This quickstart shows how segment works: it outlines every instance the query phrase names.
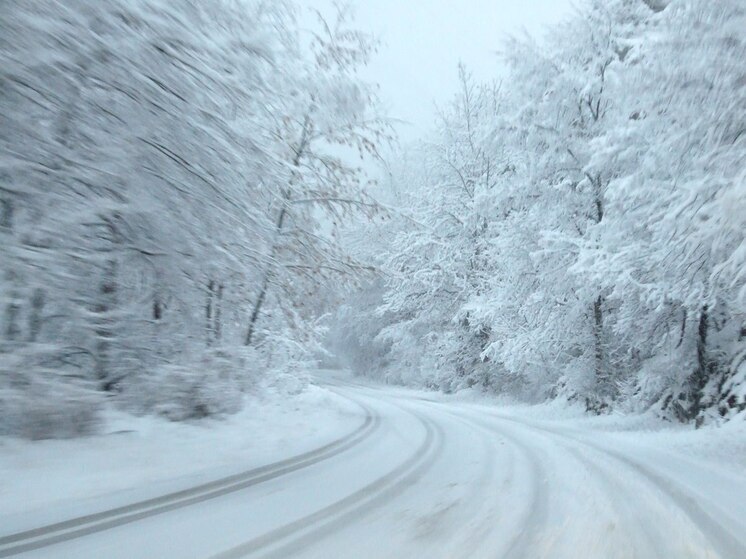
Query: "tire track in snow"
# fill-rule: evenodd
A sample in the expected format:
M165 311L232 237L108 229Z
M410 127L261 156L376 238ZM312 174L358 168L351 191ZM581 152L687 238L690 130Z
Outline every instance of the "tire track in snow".
M422 476L437 460L443 448L444 436L441 428L431 420L407 409L422 425L426 433L423 441L414 453L397 467L351 494L313 513L225 551L210 557L210 559L238 559L254 554L265 559L285 559L328 536L395 498L417 482Z
M581 452L570 450L566 443L578 445L587 451L595 452L623 468L632 475L630 483L642 482L657 491L662 497L675 506L702 535L711 549L723 559L740 559L746 557L746 540L740 539L732 529L727 527L697 501L697 497L683 485L622 454L566 433L490 411L484 415L480 412L483 417L500 420L537 434L543 434L546 439L563 447L599 475L603 470L607 487L619 487L622 482L605 468ZM522 442L518 433L510 435L490 422L485 428L502 435L527 456L532 456L531 474L534 480L530 507L521 524L525 527L546 522L548 498L545 492L540 491L539 480L545 478L545 471L538 456ZM484 420L473 417L474 411L461 407L458 413L445 403L427 398L403 395L388 395L405 400L417 400L456 416L465 418L478 425ZM537 535L537 529L523 530L511 544L505 557L528 557L527 552ZM660 535L651 535L651 528L640 522L639 515L634 515L648 544L657 550L661 548ZM362 389L380 393L375 387L360 385ZM636 503L631 503L627 508L634 512Z
M630 494L629 489L618 475L614 475L608 468L589 458L578 449L567 445L563 445L568 453L589 472L593 474L593 481L601 485L605 488L604 494L612 507L620 517L632 523L637 528L637 534L642 536L643 543L651 550L644 556L655 557L673 557L671 550L665 551L664 544L666 538L662 538L661 530L654 530L654 524L647 523L640 514L639 504L632 499L630 495L636 496L636 493ZM613 496L625 495L622 501ZM640 556L638 552L633 556Z
M616 516L615 523L622 521L631 522L636 529L635 535L642 535L642 542L650 551L642 556L635 552L630 556L639 557L670 557L675 555L662 551L660 533L654 535L651 529L652 525L645 523L640 516L639 507L627 497L629 493L623 482L604 467L589 458L577 449L561 439L543 432L538 432L540 436L558 449L590 474L589 484L594 484L601 489L600 495L604 497L610 509ZM527 546L523 546L518 549L510 549L504 557L521 557L538 556L538 550L531 554ZM618 494L626 497L622 503L617 498ZM530 535L525 538L530 540Z
M489 420L495 418L493 414L474 418L473 411L462 409L457 411L448 408L435 401L427 400L434 408L438 408L484 431L498 434L506 439L528 461L527 465L528 477L531 481L528 504L521 517L516 535L510 540L505 549L499 556L506 559L517 559L535 556L547 550L535 549L541 542L540 538L543 526L548 522L548 493L546 489L547 473L542 459L537 452L522 440L519 433L511 431L507 434L505 428L495 424ZM539 433L544 439L557 446L588 470L592 470L594 474L592 482L601 483L605 488L619 487L621 483L600 466L580 453L577 449L569 446L560 439L547 433ZM633 518L648 547L655 550L653 557L663 557L668 555L660 552L661 548L658 538L653 537L649 527L642 522L634 504L621 506L610 496L609 503L617 513L622 509L631 514L620 518ZM516 426L526 428L523 423L514 421Z
M523 422L517 419L492 413L491 417L510 422L527 429L546 434L552 438L568 441L602 455L643 478L673 503L703 535L711 547L723 559L741 559L746 557L746 543L742 542L715 518L701 507L694 496L688 493L685 488L647 467L617 452L606 449L596 444L553 429L541 426Z
M498 434L510 443L523 457L527 466L528 475L527 477L530 482L529 498L528 503L520 519L517 532L508 543L502 557L506 559L523 559L533 556L530 551L537 542L541 527L545 525L548 517L548 495L546 489L546 472L541 458L536 451L522 441L512 433L508 433L494 425L468 415L451 410L444 410L450 414L461 418L486 431ZM514 464L514 470L519 470Z
M365 415L363 423L350 433L316 449L276 462L186 489L119 507L0 537L0 558L7 557L53 545L116 527L245 489L319 463L341 454L368 439L380 427L380 417L376 411L352 398L343 396L361 407Z
M710 546L722 559L741 559L746 557L746 542L741 541L728 529L698 503L696 497L689 493L685 487L647 467L619 453L602 447L596 444L556 430L492 412L485 415L487 418L496 419L513 424L520 428L544 434L547 439L559 444L564 440L600 454L613 461L645 481L676 506L695 528L699 530ZM475 423L500 434L525 451L532 452L524 443L519 442L517 434L509 435L492 424L483 424L482 420L472 417L473 411L463 408L456 412L443 403L425 398L416 398L453 415L466 418ZM529 557L526 553L536 535L525 529L511 544L505 557ZM540 497L539 504L532 495L530 511L522 523L525 526L546 520L546 512L547 498L546 494ZM545 477L541 464L534 454L533 474L536 479ZM645 528L649 538L649 530ZM408 399L405 395L401 399Z
M674 482L630 459L614 452L603 449L591 444L567 436L565 437L621 465L647 482L669 500L687 517L694 527L700 531L713 550L723 559L741 559L746 557L746 545L738 540L733 534L697 503L696 498L689 494Z
M461 409L457 411L443 405L439 402L422 397L411 397L407 395L386 395L390 397L406 401L415 400L419 403L443 413L444 412L483 431L498 434L508 441L523 459L526 467L523 471L529 472L526 477L530 484L529 495L529 501L522 514L516 534L507 545L505 553L501 556L507 559L524 559L532 556L530 552L531 547L535 545L540 531L536 528L545 525L548 517L548 495L546 489L546 481L547 477L543 462L538 453L513 433L508 434L504 430L485 420L489 420L489 415L482 418L476 418ZM378 396L382 391L376 387L348 384L350 388L372 392ZM514 464L512 468L513 472L521 470Z
M497 495L504 494L515 482L516 473L521 470L515 466L517 462L532 464L530 453L511 438L503 437L507 445L500 444L503 448L498 447L494 429L490 429L465 416L455 413L449 410L448 414L464 425L480 434L488 456L483 465L483 474L473 482L469 494L473 499L465 499L466 503L480 502L483 506L474 508L471 516L481 519L468 533L459 533L458 545L449 544L449 549L454 550L446 557L485 557L490 555L487 550L490 544L489 539L493 535L495 518L493 514L500 505L497 498L493 501L485 500L486 487L494 475L495 459L499 453L509 453L508 458L503 465ZM521 526L531 517L536 518L542 505L531 500L526 508ZM534 487L535 479L531 477L532 495L536 495ZM429 399L424 401L432 403ZM518 460L517 455L523 460Z
M468 491L462 498L462 502L472 507L470 513L471 518L477 521L469 527L469 532L465 533L464 526L459 529L458 545L449 544L448 548L452 550L451 557L457 549L460 557L477 557L492 530L494 513L498 503L485 499L488 487L495 482L496 464L499 451L497 442L487 430L479 428L462 418L454 416L460 423L478 434L481 442L483 458L480 462L480 475L475 479L471 480ZM503 469L499 487L511 482L515 472L513 454L507 464L507 471ZM474 503L480 503L479 507L474 507Z
M478 476L466 482L468 486L465 494L459 496L457 508L463 508L465 504L468 510L458 514L458 531L453 533L451 538L429 552L428 557L488 557L495 524L500 514L516 514L514 509L501 511L499 495L509 489L514 481L517 469L523 473L531 468L527 450L511 439L494 437L495 431L442 407L431 405L436 403L432 399L401 394L392 394L375 386L337 381L332 385L339 388L348 388L371 397L402 401L427 409L431 418L445 426L458 424L474 433L481 449ZM415 540L421 537L416 531L411 537ZM496 463L498 456L502 457L499 469ZM445 415L447 411L448 421L444 423ZM473 456L470 452L461 456ZM521 479L528 482L524 474ZM523 468L516 468L516 462ZM532 484L534 479L529 477Z

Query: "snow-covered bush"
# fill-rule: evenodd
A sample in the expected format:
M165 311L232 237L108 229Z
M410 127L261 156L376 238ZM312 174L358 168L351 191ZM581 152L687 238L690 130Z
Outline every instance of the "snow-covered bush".
M308 362L287 362L282 367L272 370L268 376L268 383L270 388L277 393L288 396L294 396L303 393L308 387L310 380Z
M118 399L123 408L139 413L152 413L177 421L227 415L240 411L246 393L256 385L264 365L257 352L252 350L239 350L236 354L225 351L206 351L201 357L184 364L165 363L137 375L126 387Z
M322 351L318 344L328 330L318 321L309 324L304 336L300 339L289 329L274 332L266 338L262 349L265 355L265 373L261 387L283 395L297 395L306 390L310 381L309 373L319 367L318 357Z
M743 415L746 410L746 348L742 353L738 354L734 360L732 366L732 372L724 382L721 391L720 403L718 409L719 415L724 418L732 418L739 414Z
M10 369L3 364L0 368L0 435L19 437L37 440L42 439L69 438L90 435L96 432L101 423L100 411L103 403L101 395L90 389L83 388L69 379L61 378L57 372L38 368L20 370L16 368Z

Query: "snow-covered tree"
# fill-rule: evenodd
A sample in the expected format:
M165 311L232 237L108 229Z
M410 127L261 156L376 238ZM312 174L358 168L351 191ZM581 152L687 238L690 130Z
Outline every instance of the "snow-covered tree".
M335 21L329 22L319 13L319 30L311 39L294 34L286 37L286 48L295 58L284 62L283 82L275 86L287 93L272 105L275 120L272 133L279 146L278 157L286 172L286 181L275 184L269 208L273 223L270 257L264 269L261 287L252 306L245 338L246 346L251 344L268 296L274 294L274 308L289 314L303 314L314 310L308 303L326 282L343 283L360 277L367 266L354 260L342 249L337 236L340 224L351 215L371 216L377 209L377 205L367 192L373 183L359 163L371 158L377 159L379 147L390 139L390 127L379 110L375 87L359 77L359 71L369 60L376 46L375 38L353 28L349 8L339 9ZM311 52L310 62L302 56L305 49Z
M371 53L371 43L343 16L336 27L319 26L318 37L308 37L300 29L293 2L165 0L65 1L43 0L5 5L0 23L0 227L0 293L3 367L13 362L13 391L43 378L74 377L108 393L145 392L153 376L168 365L168 378L220 390L240 390L250 370L228 387L218 362L248 341L270 284L274 288L273 314L264 331L297 336L315 317L302 310L310 292L333 273L357 269L336 242L324 215L348 218L350 209L368 208L364 173L332 148L349 144L373 154L386 126L376 111L374 91L354 74ZM213 413L215 406L193 404L193 414ZM273 335L267 335L263 351L273 352Z
M407 197L401 205L414 219L400 221L383 267L390 277L377 314L389 324L379 325L377 337L388 341L386 359L392 369L400 366L422 370L408 378L446 389L475 383L526 397L569 396L597 412L616 406L643 409L652 406L682 420L701 419L712 409L725 416L746 408L743 391L744 349L744 243L745 75L744 7L736 0L715 3L702 1L589 0L541 41L525 38L507 41L503 53L509 70L499 94L462 78L462 88L437 133L413 152L415 161L396 177Z
M746 196L743 178L746 150L743 138L746 90L743 86L745 43L740 30L746 22L743 6L738 2L673 2L655 18L645 39L630 49L631 62L616 78L619 99L614 124L594 145L593 168L614 168L618 171L609 186L610 219L600 231L600 245L586 248L593 276L612 288L623 312L617 329L662 378L649 378L648 365L643 364L640 382L652 388L646 397L661 399L683 418L691 419L716 402L723 381L735 368L731 363L737 351L743 323L743 228L735 217Z

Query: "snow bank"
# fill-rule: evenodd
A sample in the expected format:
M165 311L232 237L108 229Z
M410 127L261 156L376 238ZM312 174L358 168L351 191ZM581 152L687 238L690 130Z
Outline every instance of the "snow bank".
M28 527L151 497L229 475L315 448L353 429L359 422L360 410L357 405L327 390L312 386L300 393L290 394L284 387L268 386L262 396L247 400L242 411L224 420L208 419L197 422L174 422L155 416L134 417L124 413L110 410L105 413L103 435L71 440L28 441L10 438L0 438L0 523L4 532Z

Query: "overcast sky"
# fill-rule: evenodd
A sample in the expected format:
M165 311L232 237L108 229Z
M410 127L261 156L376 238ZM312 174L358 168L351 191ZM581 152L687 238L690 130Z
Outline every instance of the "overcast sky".
M571 10L571 0L352 0L352 4L357 7L357 23L359 28L374 32L383 42L378 54L366 73L368 78L381 84L383 97L393 117L411 123L397 127L401 138L406 141L419 136L429 128L433 119L435 103L442 104L449 100L456 88L457 66L460 59L477 77L487 79L499 77L501 69L499 60L495 53L500 48L502 38L509 34L517 34L525 30L533 34L540 34L546 25L559 20ZM330 0L306 0L307 5L326 6Z

